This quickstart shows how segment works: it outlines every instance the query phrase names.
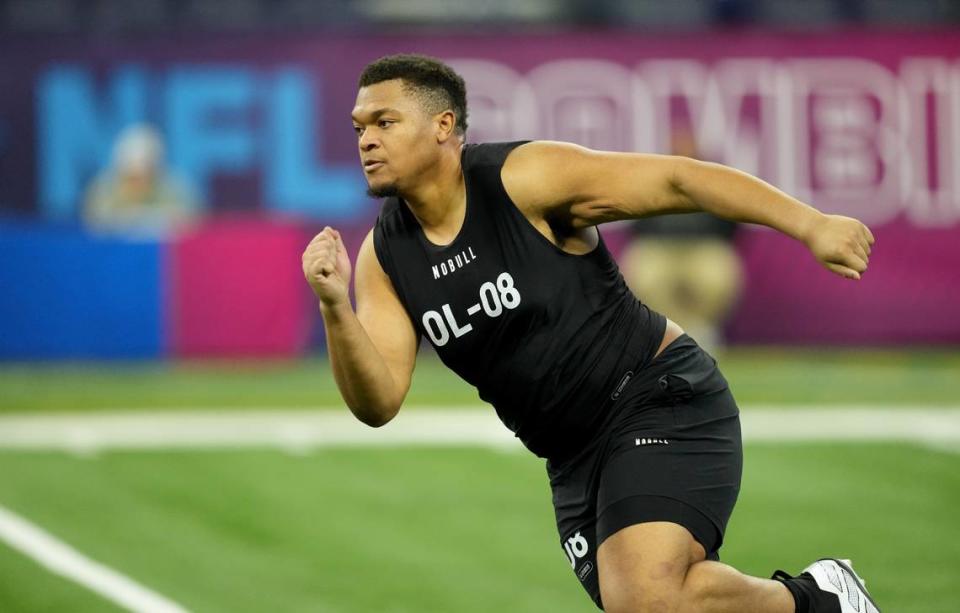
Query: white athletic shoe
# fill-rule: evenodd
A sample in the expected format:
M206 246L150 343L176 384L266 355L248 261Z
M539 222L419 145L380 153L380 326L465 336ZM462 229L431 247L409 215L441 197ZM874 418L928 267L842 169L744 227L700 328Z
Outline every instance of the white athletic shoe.
M835 595L839 598L840 613L879 613L879 609L865 588L865 583L856 573L853 569L850 560L842 560L827 558L816 561L802 571L811 575L821 590Z

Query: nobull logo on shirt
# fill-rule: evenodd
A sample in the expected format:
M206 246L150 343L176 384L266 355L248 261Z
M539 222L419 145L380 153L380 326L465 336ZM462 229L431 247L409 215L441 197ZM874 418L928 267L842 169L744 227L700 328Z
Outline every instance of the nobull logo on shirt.
M468 246L466 250L461 251L452 258L449 258L439 264L431 266L434 279L438 279L442 276L446 276L463 267L476 259L476 256L471 247Z

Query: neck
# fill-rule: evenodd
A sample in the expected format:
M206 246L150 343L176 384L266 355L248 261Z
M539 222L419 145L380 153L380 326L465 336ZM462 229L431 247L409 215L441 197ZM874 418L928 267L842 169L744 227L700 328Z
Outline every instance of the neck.
M400 195L412 212L431 241L445 244L452 241L461 228L465 216L466 202L466 193L460 159L460 146L446 154L442 155L437 164L433 165L429 175L424 177L411 189L403 191Z

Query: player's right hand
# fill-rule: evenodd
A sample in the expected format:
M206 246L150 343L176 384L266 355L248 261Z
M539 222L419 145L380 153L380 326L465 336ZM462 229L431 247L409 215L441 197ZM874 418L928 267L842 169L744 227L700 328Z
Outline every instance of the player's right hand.
M835 274L850 279L859 280L868 267L871 248L875 241L872 232L862 223L856 219L839 215L825 215L821 214L815 223L810 226L805 242L818 261Z
M313 238L304 251L302 261L304 276L315 294L324 306L335 306L345 303L349 304L349 285L351 274L351 265L349 257L338 232L328 226Z

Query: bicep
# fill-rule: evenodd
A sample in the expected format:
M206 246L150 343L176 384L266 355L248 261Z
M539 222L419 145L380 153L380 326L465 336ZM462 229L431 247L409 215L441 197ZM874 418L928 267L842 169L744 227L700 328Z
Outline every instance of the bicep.
M540 141L521 145L509 156L502 172L504 185L514 202L545 217L555 216L566 219L573 227L583 227L611 221L668 213L686 212L697 210L678 187L677 178L678 170L691 160L675 156L595 151L568 143Z
M374 251L372 231L365 239L358 256L355 277L355 287L358 319L373 344L384 360L399 389L402 399L409 389L415 364L418 342L418 335L389 278L383 270Z

